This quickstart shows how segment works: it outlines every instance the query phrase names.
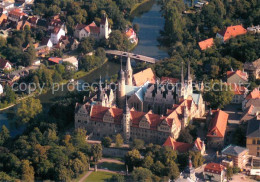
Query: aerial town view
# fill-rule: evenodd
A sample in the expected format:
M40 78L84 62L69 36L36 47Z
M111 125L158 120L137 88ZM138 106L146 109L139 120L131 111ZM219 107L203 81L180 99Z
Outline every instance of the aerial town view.
M0 0L0 182L41 182L45 181L72 182L238 182L260 182L260 0Z

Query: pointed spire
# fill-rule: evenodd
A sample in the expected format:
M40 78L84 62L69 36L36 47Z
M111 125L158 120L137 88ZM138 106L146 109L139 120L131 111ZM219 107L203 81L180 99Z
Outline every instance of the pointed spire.
M183 66L183 62L182 60L182 65L181 78L181 83L183 87L184 84L184 75Z
M125 80L125 72L123 71L122 60L122 54L121 56L121 60L120 61L121 63L121 67L119 73L119 80Z
M131 64L131 60L129 54L128 54L126 67L126 71L128 71L132 70Z
M124 114L128 114L130 111L130 110L128 106L127 97L125 97L125 106L123 112L124 110Z
M188 62L188 80L192 79L191 78L190 69L190 59Z
M99 87L100 91L102 88L102 79L100 74Z

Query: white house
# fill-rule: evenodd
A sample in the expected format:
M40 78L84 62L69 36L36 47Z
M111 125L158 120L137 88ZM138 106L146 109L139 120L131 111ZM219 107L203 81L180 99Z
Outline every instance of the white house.
M0 95L4 94L3 93L3 87L0 83Z
M78 61L76 57L73 56L65 59L63 59L63 62L68 62L72 64L75 68L77 71L78 69Z
M57 44L62 36L66 36L64 35L66 34L64 29L61 27L60 28L56 27L57 28L54 28L51 34L51 39L50 39L53 44Z
M92 37L96 39L101 39L103 38L108 39L110 34L112 30L109 27L109 25L107 17L105 17L101 20L100 27L98 27L94 21L91 24L87 25L78 24L75 28L74 35L74 37L78 38L80 40L87 37Z
M204 180L209 181L214 181L223 182L225 178L225 170L224 172L225 167L223 165L216 163L210 163L206 165L204 169L203 176L204 176Z
M3 70L11 70L12 68L12 62L11 64L8 60L2 59L0 57L0 69Z

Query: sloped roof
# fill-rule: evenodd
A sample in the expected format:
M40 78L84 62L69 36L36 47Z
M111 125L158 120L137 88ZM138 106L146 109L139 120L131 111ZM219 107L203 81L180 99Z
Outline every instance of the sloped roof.
M225 155L237 156L241 153L245 151L248 151L248 149L243 147L232 145L230 145L228 146L221 151L222 154Z
M126 36L129 37L130 37L135 34L135 31L131 28L126 31Z
M51 57L47 60L58 64L59 64L62 59L63 58L55 57Z
M232 86L231 87L231 92L232 90L234 94L237 95L242 95L246 94L247 90L247 88L243 86L233 83L232 83L228 85Z
M258 68L260 68L260 58L258 59L253 62L245 62L244 67L244 69L248 70L252 70L253 71Z
M147 82L148 80L151 83L155 84L156 80L155 74L153 72L151 68L148 68L144 70L137 73L133 75L133 79L136 86L141 86Z
M205 166L204 171L204 172L208 172L218 174L219 174L226 168L222 165L217 163L209 163Z
M248 94L246 98L247 100L252 99L260 99L260 93L259 88L255 88L252 92L250 92L249 96Z
M212 47L214 44L214 39L212 38L208 38L210 39L207 39L198 43L201 50L206 50L208 48Z
M13 64L7 60L0 58L0 69L4 69L7 63L9 63L11 65Z
M229 114L221 110L218 110L213 113L213 118L210 123L208 130L207 138L208 137L224 137L227 125L228 118Z
M236 74L237 75L241 78L246 81L248 81L248 76L246 72L242 72L241 70L236 70L238 71L227 71L227 78L229 78L234 75Z
M181 153L188 152L193 146L193 144L190 144L182 142L178 142L174 140L174 137L173 139L170 135L166 140L164 144L162 145L165 146L170 147L174 150L176 150Z
M256 138L254 137L260 138L260 120L257 120L256 117L256 115L253 119L249 120L247 129L247 133L246 137L252 137Z
M26 16L28 14L24 13L21 9L14 9L8 13L10 14L8 15L20 16L18 17L22 16Z
M234 26L230 26L226 28L219 32L217 33L220 34L222 37L223 35L224 41L225 41L233 37L235 37L239 35L242 35L247 33L247 30L242 27L244 26L240 25L236 25Z
M161 77L161 81L160 79L161 84L171 83L172 84L179 82L179 79L177 78L165 77Z
M92 23L88 25L84 28L87 32L92 33L96 33L97 35L100 31L100 28L98 27L97 26L95 22L93 21Z
M256 98L258 99L249 99L248 102L247 102L245 107L247 108L248 107L252 105L255 107L260 107L260 98Z

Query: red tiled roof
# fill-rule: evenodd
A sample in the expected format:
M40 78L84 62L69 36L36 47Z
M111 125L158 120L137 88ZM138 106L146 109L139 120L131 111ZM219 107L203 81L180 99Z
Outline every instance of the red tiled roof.
M80 30L86 27L88 25L82 24L77 24L75 28L76 30Z
M231 89L234 93L236 95L243 95L247 92L247 88L243 86L233 83L227 85L230 85Z
M161 79L161 83L163 84L169 82L167 83L172 83L173 84L179 82L179 79L177 78L163 77Z
M98 27L97 26L94 21L92 23L88 25L84 28L87 32L92 33L96 33L97 35L100 31L100 28Z
M221 110L216 110L218 111L213 111L213 118L210 123L208 130L208 132L207 136L210 137L224 137L227 125L228 118L229 114Z
M247 100L252 99L260 99L260 93L259 88L255 88L249 95L248 94L246 98Z
M239 35L242 35L247 33L247 30L242 27L244 26L240 25L235 25L237 26L230 26L225 29L224 29L221 31L217 33L220 34L222 37L223 35L224 41L225 41L233 37L235 37Z
M221 174L221 173L224 169L225 167L223 165L216 163L210 163L206 165L204 169L204 172L214 173L217 174Z
M33 24L37 24L38 18L39 17L34 16L32 17L30 17L28 21Z
M214 39L212 38L208 38L210 39L207 39L198 43L201 50L206 50L208 48L212 47L214 44Z
M9 15L10 15L19 16L17 17L28 15L25 13L20 9L15 9L11 11L10 10Z
M227 71L227 78L229 78L235 74L239 76L241 78L246 81L248 81L248 76L246 72L242 72L241 70L236 70L238 71Z
M171 136L169 136L163 145L164 146L170 147L174 150L176 150L181 153L188 152L193 146L193 144L191 144L180 142L175 141Z
M155 74L153 72L151 68L148 68L144 70L137 73L133 75L133 79L135 84L135 86L141 86L148 81L151 83L155 84L156 80Z
M203 146L203 143L200 138L197 138L194 142L195 147L196 146L198 150L202 150Z
M47 60L58 64L59 64L62 59L63 58L55 57L51 57Z
M135 34L135 31L131 28L126 31L126 36L129 37L130 37Z

